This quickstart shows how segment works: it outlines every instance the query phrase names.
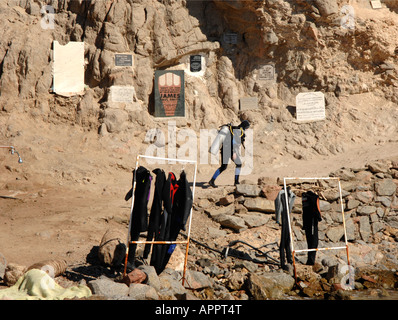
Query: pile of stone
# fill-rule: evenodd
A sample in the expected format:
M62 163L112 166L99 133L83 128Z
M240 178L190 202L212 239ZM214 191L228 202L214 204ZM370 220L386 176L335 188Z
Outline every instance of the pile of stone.
M281 188L277 186L266 186L242 183L230 190L226 190L227 194L219 197L215 196L208 202L198 201L194 208L199 211L203 211L215 221L219 223L223 228L227 228L236 232L241 232L247 229L261 226L269 223L272 215L275 211L274 201L272 197L277 195L277 193Z
M186 276L184 286L182 280L182 273L169 268L166 269L158 276L153 266L142 265L128 274L122 279L114 279L102 276L95 280L88 282L88 285L94 295L105 299L118 300L192 300L199 299L193 294L194 290L200 291L213 286L212 279L200 272L188 270Z
M360 239L366 243L379 243L384 240L390 241L398 241L397 235L398 227L398 196L397 192L398 180L398 162L390 161L379 161L367 165L363 168L351 169L342 169L330 175L339 177L341 181L344 215L346 223L347 237L349 241ZM328 225L333 225L326 230L321 231L320 234L323 239L327 237L330 241L335 242L342 240L342 236L336 232L336 225L341 224L341 216L336 215L336 208L341 207L340 201L337 197L335 189L328 189L323 193L325 200L321 204L321 210Z
M341 169L329 175L338 179L325 180L287 180L288 184L296 195L296 198L291 215L293 232L299 247L306 247L305 235L302 225L302 193L312 189L319 197L322 220L319 224L319 238L321 242L329 242L336 246L339 242L344 241L343 210L348 241L361 240L367 243L379 243L383 240L398 241L398 197L397 193L398 177L398 162L388 161L390 162L377 162L369 164L365 167L356 169ZM236 186L235 190L215 201L215 206L205 206L204 211L215 221L223 227L238 232L270 223L274 216L275 208L274 201L278 193L283 187L283 183L273 184L265 184L263 179L259 179L259 184L241 184ZM339 180L341 188L341 198L339 190ZM199 202L197 206L204 206Z

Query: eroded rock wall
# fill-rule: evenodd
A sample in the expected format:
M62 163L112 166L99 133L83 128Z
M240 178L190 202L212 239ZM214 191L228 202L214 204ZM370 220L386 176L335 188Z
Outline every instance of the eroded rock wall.
M35 119L76 124L105 133L125 133L138 128L146 129L157 127L165 128L165 122L157 121L153 116L153 93L154 71L161 69L189 69L189 55L200 54L205 58L204 70L200 76L186 73L185 92L186 118L177 125L187 126L197 131L202 128L215 128L224 123L247 118L272 146L276 140L285 141L286 145L280 150L271 150L277 153L284 152L298 158L307 157L313 153L322 155L343 152L345 141L382 137L387 139L396 129L397 110L395 106L398 86L395 59L398 42L396 27L398 20L393 2L386 2L384 9L374 10L367 1L346 1L342 0L314 1L293 0L197 1L114 0L100 1L66 0L5 0L0 3L0 109L6 113L15 112L31 114ZM64 45L70 41L85 41L85 95L71 98L60 97L51 93L52 79L52 43L55 39ZM295 123L295 97L297 93L308 90L325 92L327 119L323 122L300 124ZM382 102L387 120L378 122L379 113L361 106L356 109L348 108L344 97L368 93L386 101ZM133 86L136 94L133 103L115 104L109 100L109 87L119 85ZM133 68L114 68L114 53L132 53L134 62ZM41 11L44 4L54 8L54 28L43 28L42 22L46 15ZM270 81L259 80L259 71L266 63L275 66L275 79ZM239 99L250 96L258 98L258 109L242 110ZM236 43L229 43L224 36L229 33L236 34ZM373 119L365 127L361 119Z

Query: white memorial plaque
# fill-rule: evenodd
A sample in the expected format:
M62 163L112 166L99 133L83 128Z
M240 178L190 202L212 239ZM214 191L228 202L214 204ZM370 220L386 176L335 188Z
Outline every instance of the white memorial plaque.
M381 1L379 0L371 0L371 4L373 9L381 9L382 7Z
M135 91L134 87L130 86L113 86L111 87L110 88L110 101L115 102L123 102L127 103L132 102L134 101Z
M57 41L53 41L53 91L57 94L65 96L71 96L84 93L84 75L85 71L84 56L84 42L70 42L62 47Z
M272 65L264 65L259 69L258 76L258 80L274 80L274 66Z
M308 121L325 120L325 98L323 92L305 92L303 93L299 93L296 97L296 117L298 121Z

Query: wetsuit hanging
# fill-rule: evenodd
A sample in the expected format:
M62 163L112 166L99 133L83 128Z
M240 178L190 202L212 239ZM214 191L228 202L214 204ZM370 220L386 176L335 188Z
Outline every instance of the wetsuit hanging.
M178 187L174 173L170 172L164 186L163 191L164 209L161 218L159 232L155 240L158 241L167 241L170 235L171 216L175 192L177 191ZM157 273L159 274L163 269L163 260L167 252L168 245L164 244L157 244L153 246L153 247L150 265L154 266Z
M290 243L289 225L286 202L285 190L281 190L275 200L275 211L277 224L278 223L282 225L281 230L281 237L279 249L280 251L280 260L281 268L285 270L287 269L285 262L285 252L286 254L286 259L288 263L292 264L292 255ZM296 196L291 190L289 186L287 189L289 212L291 213Z
M163 210L163 190L165 183L166 179L165 172L161 169L158 168L152 171L156 176L155 184L154 189L154 194L149 220L147 237L146 241L152 241L156 236L159 232L160 228L160 223ZM144 249L143 258L146 259L151 251L152 245L150 244L146 244Z
M193 197L191 189L187 180L186 175L183 170L177 183L178 188L175 194L173 204L171 218L169 241L173 241L177 240L180 230L185 230L185 226L191 211L192 206L193 202ZM176 246L175 244L169 244L165 255L162 262L162 269L165 268Z
M131 218L130 241L137 241L141 232L147 231L148 225L148 210L147 206L149 201L151 181L152 177L149 171L144 167L140 166L135 172L136 182L136 187L134 197L134 203L133 210ZM129 256L128 261L131 265L131 267L134 267L136 244L129 243ZM132 196L133 188L125 195L125 200L128 201ZM134 185L134 178L133 183Z
M308 249L316 249L318 246L318 222L322 220L319 203L319 197L313 191L309 191L302 194L303 220L303 227L305 231ZM316 256L316 251L309 251L308 254L307 265L314 265Z

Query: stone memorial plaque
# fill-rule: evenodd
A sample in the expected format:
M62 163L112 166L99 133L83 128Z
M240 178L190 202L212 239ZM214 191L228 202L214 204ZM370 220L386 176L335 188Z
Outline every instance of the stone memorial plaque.
M126 103L133 102L134 100L135 91L134 87L130 86L113 86L111 87L110 88L110 97L111 97L110 101L115 102L122 102Z
M371 4L373 9L381 9L382 7L381 1L379 0L371 0Z
M257 109L258 107L258 98L256 97L245 97L240 99L240 111L249 110Z
M224 33L224 39L225 43L230 44L237 44L238 40L238 36L237 33Z
M259 69L258 76L258 80L274 80L274 66L272 65L264 65Z
M193 72L200 72L202 69L201 63L202 57L201 55L191 55L190 58L190 71Z
M296 117L298 121L308 121L325 120L325 98L323 92L305 92L303 93L299 93L296 97Z
M131 54L115 54L115 66L121 66L130 67L133 65L132 56Z
M171 117L176 116L185 117L185 105L184 70L157 70L155 73L155 84L154 88L155 106L155 117Z

